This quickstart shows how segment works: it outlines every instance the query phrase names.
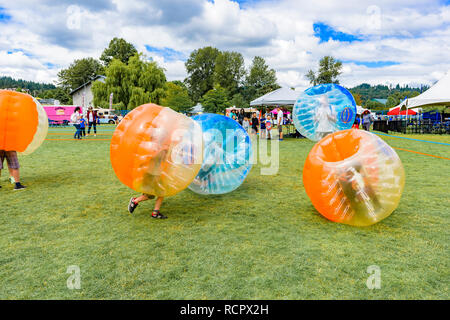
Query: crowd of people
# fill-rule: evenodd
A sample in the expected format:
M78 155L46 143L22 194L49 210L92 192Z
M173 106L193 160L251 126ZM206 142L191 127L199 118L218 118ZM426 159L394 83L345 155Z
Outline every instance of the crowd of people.
M235 109L231 110L228 116L239 123L250 135L258 135L262 139L273 139L272 129L276 127L278 130L278 136L279 140L283 141L283 126L290 124L292 124L292 120L291 113L280 107L278 107L270 112L262 111L247 113L242 109Z

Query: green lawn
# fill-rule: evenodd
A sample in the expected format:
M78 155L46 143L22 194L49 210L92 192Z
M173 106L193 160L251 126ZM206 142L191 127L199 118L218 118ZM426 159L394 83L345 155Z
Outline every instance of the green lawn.
M303 164L313 143L304 139L286 139L280 143L280 169L276 176L260 176L261 165L254 166L245 183L235 192L220 196L203 197L186 190L164 202L162 212L169 216L168 220L155 220L150 218L153 201L141 204L132 217L126 209L129 198L135 193L117 180L109 162L109 140L113 127L101 126L102 136L88 137L99 141L47 141L34 155L21 157L23 183L29 187L25 191L14 192L6 180L8 175L3 172L0 193L0 299L338 299L449 299L449 201L450 161L397 150L406 170L406 185L400 205L390 217L371 227L359 228L330 222L316 212L305 193L301 178ZM450 158L450 146L383 137L391 146ZM367 269L371 264L381 267L381 290L370 290L366 287ZM69 265L78 265L81 269L81 290L69 290L66 286ZM51 129L49 139L70 139L71 129ZM450 136L420 135L413 138L450 143Z

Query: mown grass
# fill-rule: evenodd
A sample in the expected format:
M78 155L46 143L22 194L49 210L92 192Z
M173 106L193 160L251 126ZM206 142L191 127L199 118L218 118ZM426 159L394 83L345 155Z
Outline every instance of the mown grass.
M390 217L371 227L359 228L333 223L325 219L314 210L304 190L301 177L303 164L313 143L304 139L286 139L280 143L280 166L277 176L260 175L261 164L254 166L245 183L235 192L220 196L203 197L186 190L164 202L162 211L169 216L168 220L156 221L150 217L153 202L142 203L132 216L127 211L127 202L134 192L120 183L115 176L109 161L109 140L113 127L102 126L98 141L46 141L40 149L29 157L21 157L23 183L29 187L25 191L13 192L3 172L0 193L0 298L9 299L338 299L448 299L449 277L449 160L434 158L398 150L406 171L406 185L400 205ZM450 146L383 137L392 146L450 158ZM81 290L69 290L66 285L69 265L78 265L81 269ZM369 290L366 285L370 264L381 267L381 290ZM67 129L52 129L48 139L69 138ZM449 136L415 136L416 138L450 143Z

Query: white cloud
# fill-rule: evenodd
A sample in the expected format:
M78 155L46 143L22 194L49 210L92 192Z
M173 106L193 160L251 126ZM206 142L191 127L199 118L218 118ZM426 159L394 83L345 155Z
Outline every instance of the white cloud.
M145 45L160 48L171 48L187 56L193 50L203 46L212 45L224 50L234 50L243 53L247 67L255 55L263 56L269 65L276 70L280 84L300 88L308 85L305 75L308 70L316 68L320 58L325 55L331 55L345 62L341 81L344 85L351 86L364 82L373 83L432 83L450 68L450 7L437 0L425 1L416 0L382 1L365 0L355 1L303 1L293 0L253 2L241 8L237 2L226 0L189 0L143 1L139 0L89 1L35 2L24 0L0 0L0 5L12 18L8 21L0 21L0 74L31 80L53 82L56 78L58 68L67 67L74 59L87 56L98 57L114 36L122 37L131 42L141 51L146 52ZM338 31L354 35L364 40L350 43L330 40L321 44L314 35L313 24L317 22L323 22ZM151 54L166 71L168 79L183 79L186 75L183 60L167 61L161 56ZM67 9L76 2L81 14L78 28L68 28L68 20L73 12ZM379 68L369 68L356 62L364 62L391 61L399 64Z

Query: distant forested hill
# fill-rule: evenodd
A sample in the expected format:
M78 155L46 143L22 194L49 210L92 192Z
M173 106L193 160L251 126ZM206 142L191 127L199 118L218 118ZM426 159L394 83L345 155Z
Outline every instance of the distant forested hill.
M385 85L380 85L372 86L369 84L364 83L355 87L349 90L354 94L359 94L363 102L369 101L373 99L388 99L390 95L394 92L404 93L416 91L420 93L428 89L430 87L424 86L420 88L416 88L407 86L401 88L400 85L389 87Z
M17 80L10 77L2 76L0 76L0 89L5 88L16 88L27 89L31 91L31 92L36 91L40 92L46 90L55 89L56 87L55 85L51 84L39 83L31 81L28 81L20 79Z

